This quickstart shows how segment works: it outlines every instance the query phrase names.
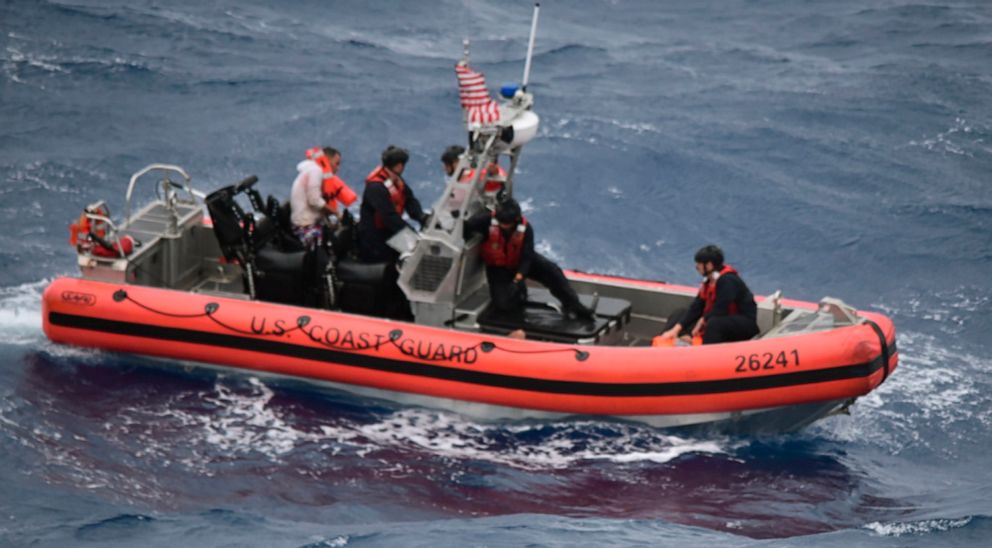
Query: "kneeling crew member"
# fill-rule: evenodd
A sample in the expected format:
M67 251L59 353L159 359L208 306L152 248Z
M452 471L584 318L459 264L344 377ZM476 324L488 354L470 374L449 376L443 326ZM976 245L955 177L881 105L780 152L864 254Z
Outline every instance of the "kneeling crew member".
M753 295L734 268L724 264L724 257L721 249L715 245L708 245L697 251L694 258L697 272L704 277L699 292L680 322L660 335L664 339L672 339L690 331L692 336L701 335L703 344L709 344L747 340L757 335L759 331L756 320L757 308Z
M365 262L391 262L396 260L399 254L385 243L396 233L409 226L402 218L404 211L422 225L427 221L427 217L411 188L405 183L402 174L409 159L409 155L406 150L391 145L382 153L381 162L367 177L360 211L361 217L357 226L358 248L361 260Z
M486 180L483 190L484 194L495 197L499 192L505 189L507 173L497 162L492 162L487 166L486 173ZM446 175L450 177L454 172L458 164L460 156L465 152L465 148L458 145L450 145L443 153L441 157L441 161ZM474 175L474 169L467 169L459 173L459 182L469 182Z
M551 261L535 251L533 229L522 215L519 204L511 198L499 203L495 212L484 211L473 216L464 223L464 232L466 240L475 234L481 234L486 238L481 245L482 260L486 265L487 278L493 305L498 312L509 313L522 311L527 299L525 278L534 279L549 289L561 303L566 317L593 319L593 311L581 304L575 290L570 286L561 269Z

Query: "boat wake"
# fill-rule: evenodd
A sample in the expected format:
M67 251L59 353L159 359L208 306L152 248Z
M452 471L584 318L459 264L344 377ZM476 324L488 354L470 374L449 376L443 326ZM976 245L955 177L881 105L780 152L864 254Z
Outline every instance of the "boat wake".
M360 427L358 431L360 437L380 447L418 448L446 458L494 462L526 470L571 468L581 461L599 460L620 463L650 462L665 463L688 453L727 453L730 449L725 443L717 440L703 441L662 434L655 430L641 425L580 420L576 421L546 422L506 426L481 424L465 420L456 415L420 409L406 409L397 412L380 422Z
M852 420L829 421L815 427L831 431L830 437L846 442L869 440L895 455L920 453L941 459L954 455L983 453L980 446L981 434L992 427L992 386L973 372L992 369L992 360L968 349L949 346L944 338L927 333L904 331L899 334L900 367L898 375L893 375L877 390L859 399L851 409ZM920 436L921 429L932 433L926 436Z
M170 415L192 438L179 442L205 448L204 455L263 455L273 462L282 462L298 453L320 452L329 457L340 455L398 460L387 456L398 452L462 462L499 464L530 471L570 468L580 461L641 462L665 463L689 453L725 453L733 449L727 440L697 440L664 434L644 425L586 420L529 422L525 424L488 424L472 421L456 414L420 408L401 408L354 417L331 414L323 418L278 393L258 379L250 378L236 387L221 379L211 394L201 396L201 409L161 409L161 413ZM151 410L130 409L135 413L147 413Z
M52 280L37 281L10 287L0 287L0 329L4 334L3 343L13 345L42 345L45 338L42 329L41 304L41 296L45 288Z

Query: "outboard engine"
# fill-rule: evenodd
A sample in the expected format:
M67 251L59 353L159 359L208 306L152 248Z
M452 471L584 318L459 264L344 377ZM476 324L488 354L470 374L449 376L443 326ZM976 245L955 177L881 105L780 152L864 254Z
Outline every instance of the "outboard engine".
M320 308L339 308L350 312L395 317L409 316L405 297L396 286L397 272L393 264L363 264L348 256L354 245L354 220L346 210L338 226L325 229L325 240L330 246L307 251L291 231L289 206L271 197L264 205L254 186L258 179L252 175L237 184L222 188L207 196L206 203L213 222L213 229L225 257L242 265L245 271L245 284L250 297L266 301ZM235 199L240 193L248 196L255 213L245 211Z
M297 240L295 249L285 250L284 246L268 245L271 241L290 240L286 238L273 238L281 231L270 199L268 208L264 208L260 195L253 187L258 181L257 176L250 176L239 183L222 188L208 195L205 201L213 222L213 229L225 258L237 262L244 268L246 289L251 298L287 304L319 306L314 289L320 286L319 277L313 273L322 273L329 260L325 252L306 252ZM254 209L262 214L257 222L254 213L244 211L235 199L241 193L247 195Z

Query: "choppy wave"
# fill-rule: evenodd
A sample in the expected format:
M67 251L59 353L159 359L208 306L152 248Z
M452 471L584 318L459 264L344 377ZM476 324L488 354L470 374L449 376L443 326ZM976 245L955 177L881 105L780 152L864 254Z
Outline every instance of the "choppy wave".
M695 440L662 434L648 427L585 421L558 423L554 422L513 426L485 425L471 422L457 416L434 411L408 409L399 411L381 422L362 426L359 431L362 438L383 445L410 446L428 450L433 454L459 459L490 461L530 470L567 468L587 460L603 460L621 463L644 462L666 463L687 453L725 453L728 449L717 440Z
M4 343L18 345L34 345L42 342L44 336L41 330L42 322L40 301L42 292L51 280L42 281L24 284L12 287L0 287L0 329L4 334Z
M183 410L178 401L170 400L161 408L126 407L121 414L131 423L158 424L173 422L191 437L178 442L205 449L203 462L187 461L191 466L209 474L208 463L215 455L262 455L274 463L281 462L295 451L316 447L334 454L348 453L365 455L394 450L420 452L435 458L498 463L526 470L564 469L583 461L603 460L619 463L647 462L664 463L689 453L725 454L729 447L718 440L696 440L663 434L644 426L584 421L550 422L511 426L476 423L457 415L419 408L400 409L366 422L316 420L301 425L293 418L280 415L285 411L272 405L273 391L259 380L251 378L246 386L236 389L218 383L212 393L200 395L204 408ZM153 443L144 451L154 450Z
M992 425L992 388L984 378L976 377L972 372L992 369L992 357L973 354L966 350L949 348L945 342L935 335L903 331L899 335L899 367L880 388L858 400L852 411L855 420L839 423L833 433L838 439L849 442L868 439L896 455L940 454L945 458L965 457L983 444L981 433Z
M865 528L874 532L879 535L892 537L913 536L919 536L943 532L968 526L972 520L971 516L958 519L931 519L907 522L895 522L889 523L873 522L865 525Z
M66 56L55 53L47 53L27 52L12 46L7 46L6 53L0 61L4 75L11 81L20 84L38 84L41 89L47 89L43 80L39 80L37 76L52 76L62 78L68 78L75 74L84 75L118 75L125 73L132 75L143 73L148 74L155 72L148 62L129 59L112 53L107 57L87 57L75 55Z
M977 154L986 155L992 154L992 131L986 124L972 122L957 116L950 127L931 136L926 136L908 141L907 146L921 148L927 151L969 157L973 157Z

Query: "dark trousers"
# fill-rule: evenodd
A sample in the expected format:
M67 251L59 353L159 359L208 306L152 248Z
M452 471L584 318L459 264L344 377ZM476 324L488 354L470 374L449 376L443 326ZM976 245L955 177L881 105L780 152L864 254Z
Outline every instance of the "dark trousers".
M499 267L487 267L487 279L490 289L490 293L493 305L498 312L516 312L522 310L527 300L526 285L522 282L514 284L513 279L516 273L515 269ZM569 284L562 270L554 262L536 253L532 260L528 278L536 281L547 288L555 298L559 300L565 309L576 309L581 307L577 293Z
M707 320L706 327L703 337L703 344L710 344L748 340L755 336L759 330L756 321L744 315L738 314L726 316L715 316L711 317Z
M396 262L400 254L385 243L385 239L376 234L359 234L357 245L359 258L362 262L369 263Z

